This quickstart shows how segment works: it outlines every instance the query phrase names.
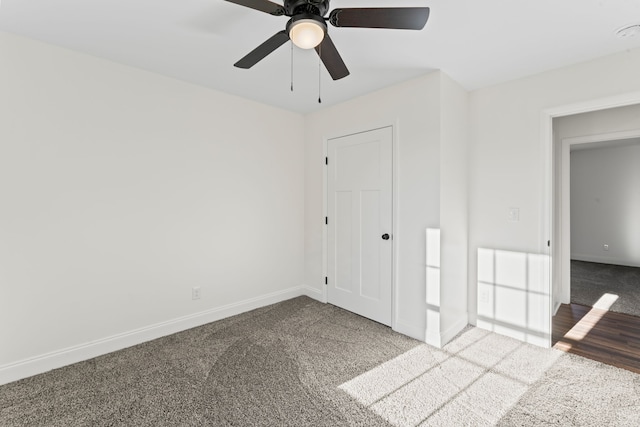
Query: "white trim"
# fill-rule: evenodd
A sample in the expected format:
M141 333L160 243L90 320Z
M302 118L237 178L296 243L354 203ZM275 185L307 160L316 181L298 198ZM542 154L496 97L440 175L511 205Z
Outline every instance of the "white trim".
M435 333L428 333L431 331L427 331L425 342L437 348L441 348L452 340L461 331L468 325L468 316L466 313L464 317L459 320L455 323L449 328L445 331L439 331Z
M539 252L549 255L547 278L546 282L548 299L548 310L549 316L547 324L548 330L544 331L546 338L543 346L549 348L552 346L552 319L554 314L553 279L554 252L552 249L555 245L553 221L553 213L555 208L555 204L553 198L554 176L553 169L554 165L553 140L553 132L552 121L554 116L548 111L542 111L541 116L541 135L543 181L540 201L539 244Z
M560 280L559 290L560 294L559 303L570 304L570 243L571 239L570 234L570 211L571 207L570 200L570 144L561 141L560 168L558 172L558 178L561 180L559 189L560 193L557 197L559 213L558 217L559 221L557 233L559 237L556 247L558 248L558 255L560 258L555 266L559 269L558 277Z
M553 118L566 116L620 107L632 105L640 103L640 91L636 91L609 97L555 107L543 110L543 114L550 119L549 122L549 128L551 128L551 121Z
M425 337L402 332L398 329L399 319L398 320L399 310L396 305L398 300L397 294L398 290L398 244L399 238L397 218L398 218L398 166L399 126L399 119L395 119L392 123L386 122L372 123L368 126L352 128L341 132L333 132L323 136L323 156L325 159L328 155L328 141L334 139L386 128L391 128L392 132L392 225L393 234L392 239L392 299L391 328L393 330L418 339L422 341ZM323 247L322 254L323 288L321 302L328 303L328 288L324 283L324 278L328 276L328 227L324 224L322 243ZM328 168L323 166L323 218L328 216Z
M567 138L562 139L563 145L565 142L569 145L573 145L589 143L594 143L614 141L629 139L632 139L640 137L640 128L631 130L615 132L600 134L589 135Z
M427 329L425 336L425 343L433 347L440 348L442 348L442 339L441 335L439 331L434 333L428 330Z
M631 105L640 104L640 92L631 92L624 94L546 109L541 112L541 127L540 134L543 153L543 165L542 169L545 175L543 178L544 182L540 207L541 211L541 223L540 244L543 248L547 240L554 242L561 237L559 230L554 229L552 220L554 211L559 208L554 200L553 165L554 156L553 149L553 118ZM550 316L554 314L553 273L554 266L559 265L562 260L560 251L550 251L550 277L553 279L548 281L548 287L550 310ZM549 319L548 344L549 348L551 344L551 331L553 323L552 318Z
M322 271L323 277L321 278L322 294L321 302L328 303L328 286L326 283L326 279L328 276L328 227L326 223L323 225L322 238ZM328 216L328 165L325 164L322 169L323 180L322 182L323 188L322 195L323 199L322 206L324 219ZM323 139L323 158L328 159L328 140L332 138L324 136Z
M552 316L555 316L557 313L561 305L561 303L559 300L558 302L554 304L553 308L553 312Z
M414 325L409 323L406 323L400 319L396 319L395 326L393 330L399 333L410 337L425 343L425 331L423 327Z
M543 110L541 117L542 170L544 171L544 176L542 180L542 186L540 205L542 213L539 220L539 253L552 254L551 247L547 244L552 233L553 223L553 200L549 198L553 193L553 134L552 121L553 117L549 118Z
M326 301L323 301L323 291L320 289L314 288L310 286L304 284L301 288L303 295L305 295L320 302L322 302L326 303Z
M253 298L151 325L48 353L6 365L0 366L0 385L5 384L99 356L169 335L239 314L262 307L307 294L309 288L305 286L299 286Z
M391 329L398 331L397 327L399 320L400 309L398 305L399 299L399 285L399 244L401 237L399 231L399 175L399 119L396 119L392 127L392 154L393 158L392 163L392 246L392 319Z
M443 345L447 344L465 328L468 324L468 314L465 313L463 317L446 330L440 333L441 338Z

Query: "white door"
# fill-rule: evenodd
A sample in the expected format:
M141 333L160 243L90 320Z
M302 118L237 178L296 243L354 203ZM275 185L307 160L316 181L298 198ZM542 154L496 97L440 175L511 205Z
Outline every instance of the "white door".
M389 127L328 140L328 299L330 303L386 325L391 325L392 303L392 128Z

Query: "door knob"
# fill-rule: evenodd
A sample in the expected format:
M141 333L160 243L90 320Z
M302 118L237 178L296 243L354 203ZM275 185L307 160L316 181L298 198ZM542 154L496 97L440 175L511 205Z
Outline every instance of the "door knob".
M381 236L383 240L389 240L390 237L389 234L386 233Z

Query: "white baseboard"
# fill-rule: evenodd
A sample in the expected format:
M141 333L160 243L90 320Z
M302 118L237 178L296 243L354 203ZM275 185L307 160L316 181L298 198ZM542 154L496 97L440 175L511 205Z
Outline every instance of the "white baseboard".
M461 331L469 324L469 319L467 313L463 316L447 329L444 331L439 331L428 333L432 331L426 331L426 343L433 346L437 348L442 348L448 343Z
M468 316L465 315L464 317L460 319L445 331L441 332L441 337L442 347L448 343L469 324L468 320Z
M317 299L317 295L314 289L304 286L299 286L196 313L104 338L30 358L6 365L0 366L0 385L5 384L65 366L129 347L199 326L262 307L304 295Z
M610 264L624 266L636 267L640 267L640 263L627 260L601 256L585 254L571 254L571 260L599 263L606 264Z
M320 302L324 303L323 298L323 293L321 289L317 289L309 286L308 285L304 285L301 287L303 295L305 295Z
M397 318L394 326L393 330L397 332L423 342L425 341L425 332L423 327L412 325Z
M553 311L553 315L551 316L555 316L557 313L561 305L561 302L559 301L554 303Z

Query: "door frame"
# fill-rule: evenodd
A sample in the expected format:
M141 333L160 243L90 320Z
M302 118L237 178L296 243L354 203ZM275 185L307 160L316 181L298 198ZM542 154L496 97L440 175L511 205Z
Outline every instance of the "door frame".
M328 286L324 280L328 275L328 256L329 251L328 242L328 227L324 222L324 218L328 216L328 168L324 161L328 154L328 141L332 139L344 137L390 127L392 131L392 247L392 296L391 319L391 329L396 330L398 308L397 310L398 254L398 243L400 239L397 222L398 212L398 121L393 122L383 122L373 123L368 126L359 126L354 128L336 132L329 133L323 136L323 154L322 158L323 168L323 200L322 204L323 208L322 255L322 303L328 303Z
M561 304L569 304L571 292L570 279L571 243L570 198L571 193L570 176L571 167L570 156L572 146L584 144L592 144L607 145L604 143L640 137L640 129L564 138L561 140L559 169L557 175L561 181L560 186L553 190L560 191L556 199L559 203L558 209L559 213L558 232L560 238L557 243L560 261L557 265L558 270L556 278L560 280L558 304L554 307L554 315Z
M543 178L540 205L539 228L539 253L549 255L549 265L547 287L549 308L548 331L548 346L551 347L554 309L554 288L556 281L561 280L560 274L562 263L562 250L554 250L554 248L562 248L555 242L562 242L562 230L553 226L553 217L557 213L561 219L562 199L558 202L554 199L555 193L555 180L559 179L554 172L554 161L563 159L557 159L554 150L553 119L583 113L592 112L614 108L640 104L640 91L613 96L595 99L578 103L568 104L542 110L540 117L540 130ZM562 287L560 281L558 288L561 293ZM550 239L551 246L546 245ZM567 247L567 241L563 246Z

